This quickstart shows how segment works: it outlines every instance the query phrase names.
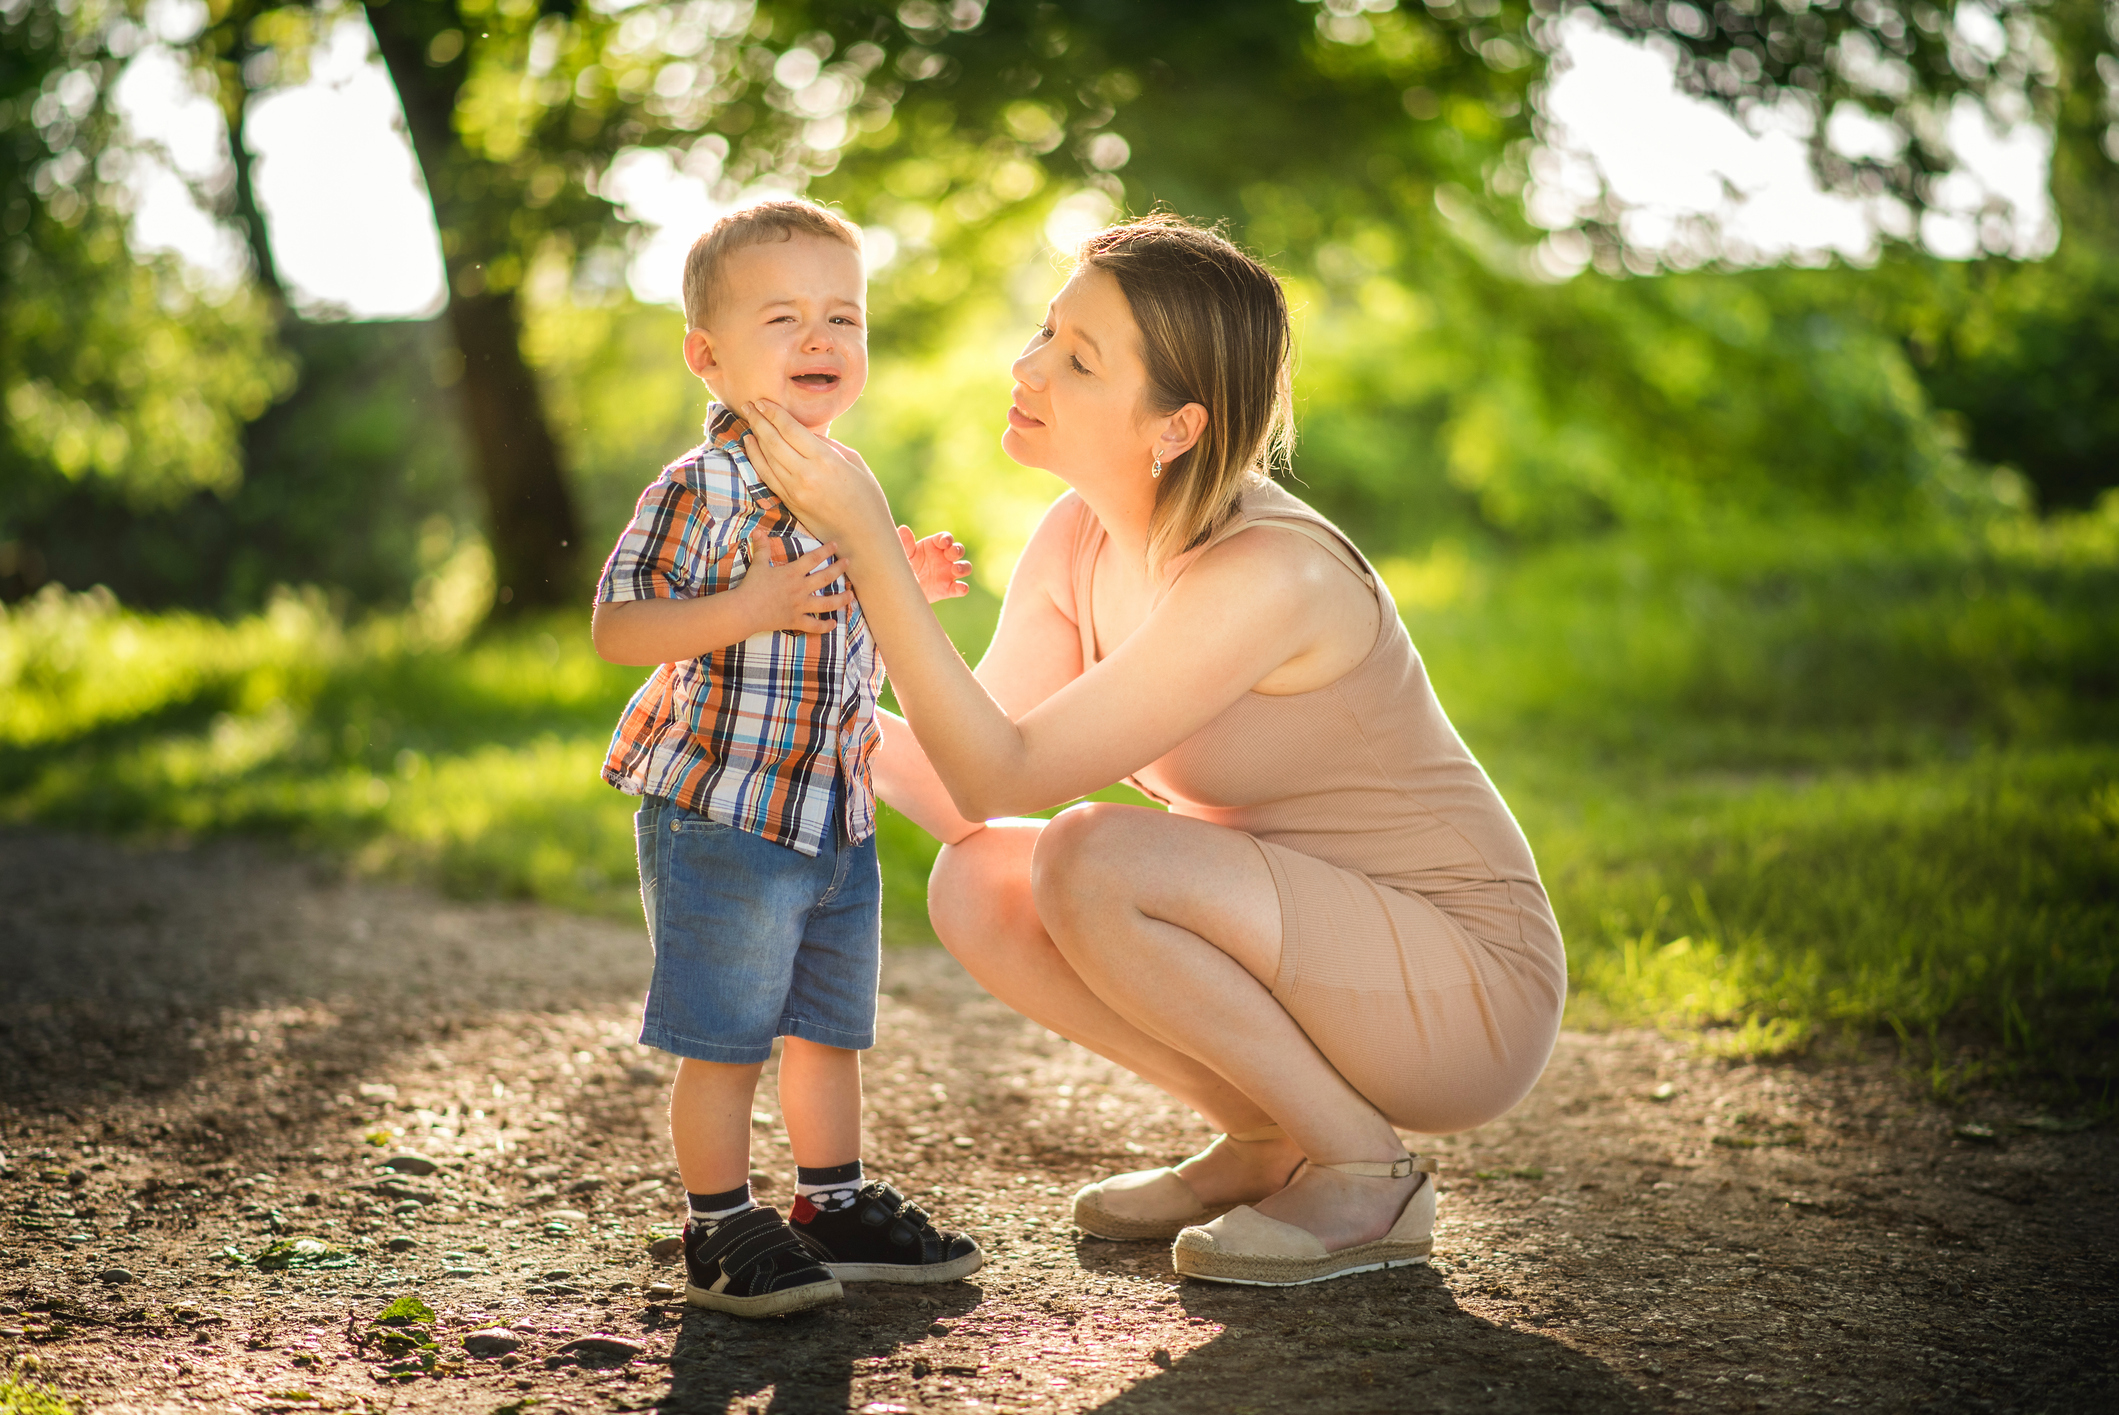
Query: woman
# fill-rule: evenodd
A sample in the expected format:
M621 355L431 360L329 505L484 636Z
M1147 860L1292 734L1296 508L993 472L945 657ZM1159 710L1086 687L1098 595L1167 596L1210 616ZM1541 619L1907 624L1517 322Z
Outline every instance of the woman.
M853 452L811 435L770 404L754 408L753 462L817 535L833 541L860 595L922 758L893 720L876 770L884 795L948 841L930 883L930 911L942 941L997 998L1190 1103L1226 1133L1176 1168L1113 1177L1077 1196L1079 1226L1104 1237L1174 1237L1177 1271L1210 1280L1286 1285L1423 1260L1431 1249L1434 1165L1407 1154L1395 1131L1454 1132L1500 1115L1529 1091L1554 1044L1565 990L1562 942L1522 832L1443 714L1385 588L1350 540L1267 477L1289 440L1289 327L1284 297L1272 274L1215 234L1157 218L1095 235L1018 362L1003 449L1069 483L1036 531L1010 582L996 636L975 676L955 653L910 574L882 491ZM997 818L1065 803L1123 778L1170 806L1078 805L1050 821Z

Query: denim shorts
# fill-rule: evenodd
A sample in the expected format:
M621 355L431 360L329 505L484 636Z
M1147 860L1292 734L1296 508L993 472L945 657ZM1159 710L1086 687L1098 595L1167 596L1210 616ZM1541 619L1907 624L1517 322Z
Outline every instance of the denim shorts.
M863 1049L873 1046L880 957L880 877L875 837L857 845L846 841L842 822L815 858L651 795L634 816L643 904L655 958L639 1042L682 1057L729 1063L764 1062L776 1036L794 1036L832 1047Z

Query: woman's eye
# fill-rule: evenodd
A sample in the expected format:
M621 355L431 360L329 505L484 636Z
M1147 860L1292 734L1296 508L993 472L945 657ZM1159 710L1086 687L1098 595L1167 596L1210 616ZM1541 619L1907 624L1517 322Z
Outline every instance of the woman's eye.
M1048 340L1054 337L1054 330L1048 325L1038 327L1037 336Z
M1086 375L1091 371L1076 357L1070 356L1070 362L1075 372Z

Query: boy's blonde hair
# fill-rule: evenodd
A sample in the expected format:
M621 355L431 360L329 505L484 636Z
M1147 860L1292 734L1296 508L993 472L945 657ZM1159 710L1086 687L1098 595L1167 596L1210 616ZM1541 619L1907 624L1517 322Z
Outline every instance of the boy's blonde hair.
M787 241L800 234L841 242L859 254L862 245L859 227L817 203L797 198L768 200L727 214L692 244L686 260L682 285L683 305L689 329L705 328L722 266L728 256L741 249L770 242Z

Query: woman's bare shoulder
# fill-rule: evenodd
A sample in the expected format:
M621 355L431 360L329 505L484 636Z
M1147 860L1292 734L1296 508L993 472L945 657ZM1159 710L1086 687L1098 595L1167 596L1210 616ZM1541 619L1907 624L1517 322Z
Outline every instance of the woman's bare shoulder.
M1085 522L1093 516L1088 506L1071 488L1060 495L1043 513L1010 577L1011 589L1037 587L1049 595L1065 609L1071 609L1073 559Z
M1286 523L1270 519L1255 519L1199 552L1192 565L1185 567L1181 579L1199 578L1218 592L1234 594L1242 599L1277 598L1330 583L1334 574L1344 576L1345 572L1330 553L1305 534L1281 528Z

